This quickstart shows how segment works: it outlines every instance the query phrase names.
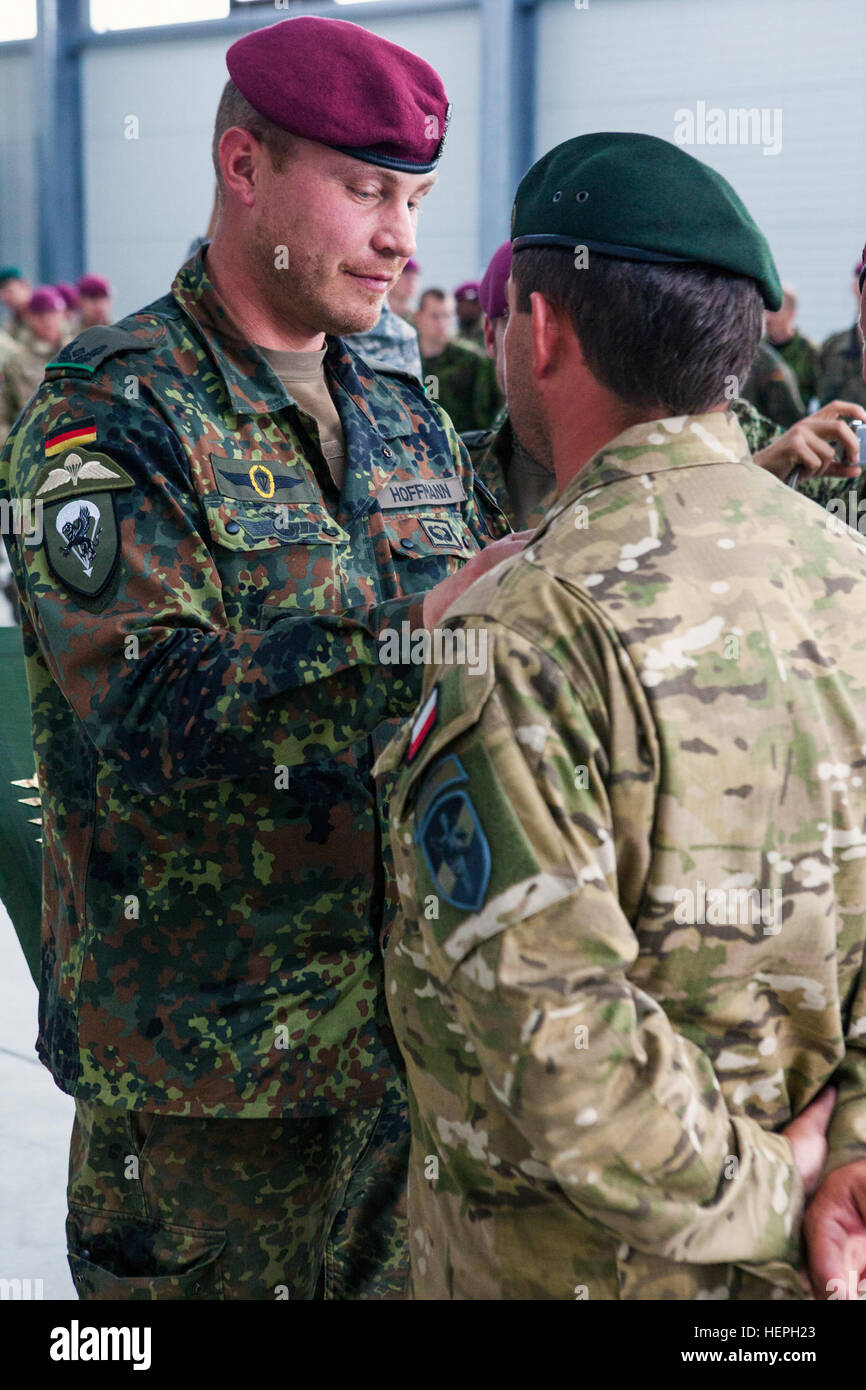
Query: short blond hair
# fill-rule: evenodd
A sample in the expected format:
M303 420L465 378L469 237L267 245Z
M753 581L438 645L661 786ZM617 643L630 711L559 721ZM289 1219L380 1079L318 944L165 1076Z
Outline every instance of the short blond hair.
M234 127L246 129L260 141L268 151L272 167L280 173L296 149L296 140L294 136L259 113L246 99L230 78L222 91L215 119L212 147L212 156L219 192L223 193L224 187L219 157L219 145L225 132Z

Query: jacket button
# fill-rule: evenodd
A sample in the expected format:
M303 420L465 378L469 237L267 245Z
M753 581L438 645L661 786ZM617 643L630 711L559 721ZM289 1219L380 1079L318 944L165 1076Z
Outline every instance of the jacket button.
M327 537L337 537L340 533L338 529L332 526L324 527L323 534Z
M415 549L415 544L410 538L404 538L401 543L403 548L408 549Z
M388 446L384 446L382 451L384 456L388 458L393 457L393 452Z
M226 531L230 534L235 534L239 532L241 528L238 522L231 520L226 523Z

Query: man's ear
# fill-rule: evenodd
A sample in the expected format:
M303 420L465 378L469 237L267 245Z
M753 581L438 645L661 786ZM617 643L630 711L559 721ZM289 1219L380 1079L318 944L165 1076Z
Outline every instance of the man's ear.
M562 325L557 312L541 293L535 291L530 294L531 316L531 333L533 352L533 374L539 377L546 376L557 361L562 352Z
M219 157L224 186L228 194L237 199L246 207L254 206L259 163L267 156L264 146L250 131L240 127L232 127L222 135L219 145Z
M492 319L485 314L483 321L484 345L489 358L495 360L496 351L495 346L495 338L494 323Z

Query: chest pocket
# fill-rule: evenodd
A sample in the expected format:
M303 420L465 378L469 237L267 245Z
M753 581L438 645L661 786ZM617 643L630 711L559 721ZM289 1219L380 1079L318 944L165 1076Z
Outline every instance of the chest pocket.
M384 527L394 565L401 577L401 586L404 593L416 592L457 571L481 547L456 506L452 509L441 508L415 509L407 513L384 512Z
M240 499L215 493L203 498L211 542L210 548L223 582L223 598L230 620L244 627L263 628L277 617L302 612L336 612L346 607L344 566L349 537L323 506L311 503L295 505Z

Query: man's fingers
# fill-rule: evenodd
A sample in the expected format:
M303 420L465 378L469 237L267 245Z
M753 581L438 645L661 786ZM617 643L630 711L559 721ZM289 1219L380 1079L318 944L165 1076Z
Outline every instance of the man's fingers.
M830 465L825 471L825 476L832 477L855 478L859 477L862 471L861 467L841 462L837 462Z
M825 440L831 439L842 444L845 452L852 463L857 461L859 453L859 442L853 430L843 419L818 419L813 417L805 423L808 428Z
M822 407L807 419L811 422L832 418L841 415L855 418L866 422L866 410L857 403L841 400L835 400Z
M820 1127L821 1132L825 1133L830 1120L837 1097L837 1089L833 1086L827 1086L821 1093L810 1105L803 1115L809 1115L811 1121L816 1127Z

